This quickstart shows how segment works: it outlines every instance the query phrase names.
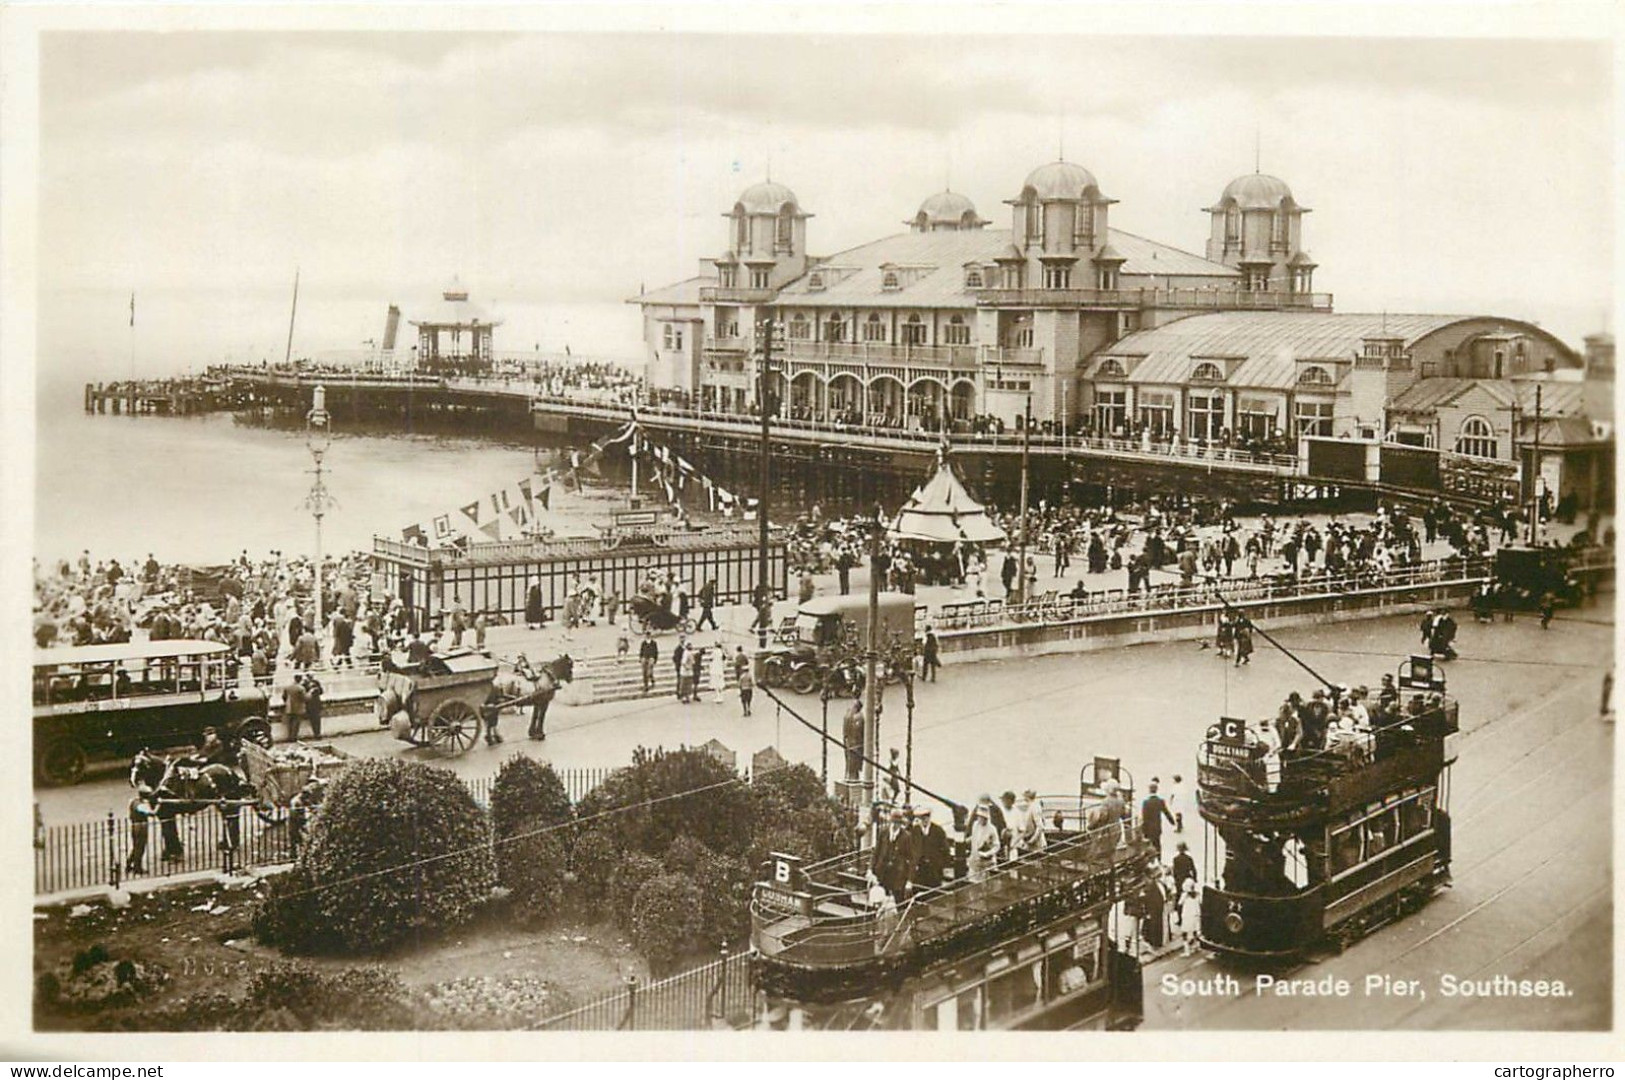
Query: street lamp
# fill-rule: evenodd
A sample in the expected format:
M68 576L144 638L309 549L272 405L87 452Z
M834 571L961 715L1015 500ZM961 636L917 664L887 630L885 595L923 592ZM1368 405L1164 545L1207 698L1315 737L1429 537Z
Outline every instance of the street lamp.
M313 404L306 417L306 445L313 459L313 482L303 504L312 513L315 525L314 594L314 630L319 639L323 625L323 578L322 519L328 509L336 504L325 487L323 476L323 460L331 442L330 416L325 407L325 387L319 384L313 388Z

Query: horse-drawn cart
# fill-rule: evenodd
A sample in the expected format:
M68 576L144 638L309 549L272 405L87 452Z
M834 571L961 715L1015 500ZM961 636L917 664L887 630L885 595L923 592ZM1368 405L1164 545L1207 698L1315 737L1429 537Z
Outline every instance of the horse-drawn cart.
M484 653L466 651L432 656L418 664L384 671L380 676L379 719L388 724L394 738L419 746L432 747L448 753L463 753L478 741L484 725L482 710L490 703L499 662Z
M245 741L239 752L244 771L259 800L256 810L262 818L280 817L313 776L328 781L352 763L352 756L331 745L308 746L296 743L267 749Z

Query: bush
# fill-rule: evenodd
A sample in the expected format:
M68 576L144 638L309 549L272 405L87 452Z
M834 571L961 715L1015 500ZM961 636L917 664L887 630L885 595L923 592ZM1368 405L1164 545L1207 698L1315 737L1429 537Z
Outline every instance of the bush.
M624 856L612 834L605 829L595 828L581 834L575 841L570 854L570 868L575 877L575 891L578 898L587 903L599 903L609 896L612 878Z
M672 841L662 857L662 863L668 871L686 873L692 878L702 861L712 858L714 853L702 843L689 836L679 836Z
M521 822L531 828L564 824L573 819L573 808L562 782L552 767L517 754L502 765L492 785L490 807L493 831L499 841L520 831Z
M563 846L555 834L541 831L542 822L538 821L529 829L521 827L517 836L500 843L497 848L498 879L510 892L511 907L520 924L533 927L544 923L559 911L563 900L566 858Z
M255 907L251 919L251 930L257 940L264 944L274 944L294 953L313 951L319 947L312 929L314 917L313 905L316 895L309 877L297 863L293 868L266 879L266 891Z
M450 771L392 759L366 759L348 767L331 785L297 866L311 890L308 902L286 893L282 901L302 906L304 923L271 920L286 944L326 951L375 952L422 933L438 933L467 921L489 898L495 878L488 820L461 781Z
M747 939L750 931L749 905L754 877L751 869L743 860L730 856L707 853L698 863L691 875L702 896L702 936L712 947L725 943L734 947Z
M660 857L677 836L690 836L715 852L742 854L750 844L752 813L749 791L736 772L700 750L685 748L674 751L639 749L635 751L631 766L616 770L582 800L576 811L581 821L611 811L601 825L611 831L622 849Z
M637 852L628 852L623 855L611 874L608 895L611 914L622 927L630 928L632 923L632 911L636 897L645 883L663 872L663 867L655 859Z
M632 907L631 930L633 941L656 975L667 971L675 960L698 944L703 927L702 898L699 887L684 874L665 872L650 878L638 891Z

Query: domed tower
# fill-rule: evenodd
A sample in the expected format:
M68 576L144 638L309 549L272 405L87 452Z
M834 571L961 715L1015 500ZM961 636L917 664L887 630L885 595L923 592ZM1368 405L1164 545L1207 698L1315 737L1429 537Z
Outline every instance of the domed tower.
M938 231L965 231L983 228L988 222L979 217L970 199L965 196L948 190L927 197L914 217L905 222L915 232L923 233Z
M1114 288L1121 260L1108 247L1108 206L1117 201L1103 196L1094 176L1079 164L1058 160L1035 169L1024 181L1020 194L1006 203L1012 207L1012 258L1019 253L1027 288Z
M1246 289L1257 291L1311 292L1315 264L1302 247L1302 217L1310 210L1296 203L1287 184L1277 177L1256 172L1236 178L1227 185L1218 201L1208 209L1212 223L1207 249L1208 259L1242 270Z
M715 261L721 286L725 288L775 289L804 272L806 264L806 219L813 216L801 209L794 193L784 185L768 180L750 186L742 193L729 213L729 237L726 255Z

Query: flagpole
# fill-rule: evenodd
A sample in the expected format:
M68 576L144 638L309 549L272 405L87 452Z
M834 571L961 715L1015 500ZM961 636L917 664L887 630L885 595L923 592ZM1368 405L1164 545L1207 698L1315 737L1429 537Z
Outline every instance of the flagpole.
M135 294L132 290L130 305L130 314L128 338L128 348L129 374L133 395L136 376L135 351ZM133 408L130 414L134 414Z

